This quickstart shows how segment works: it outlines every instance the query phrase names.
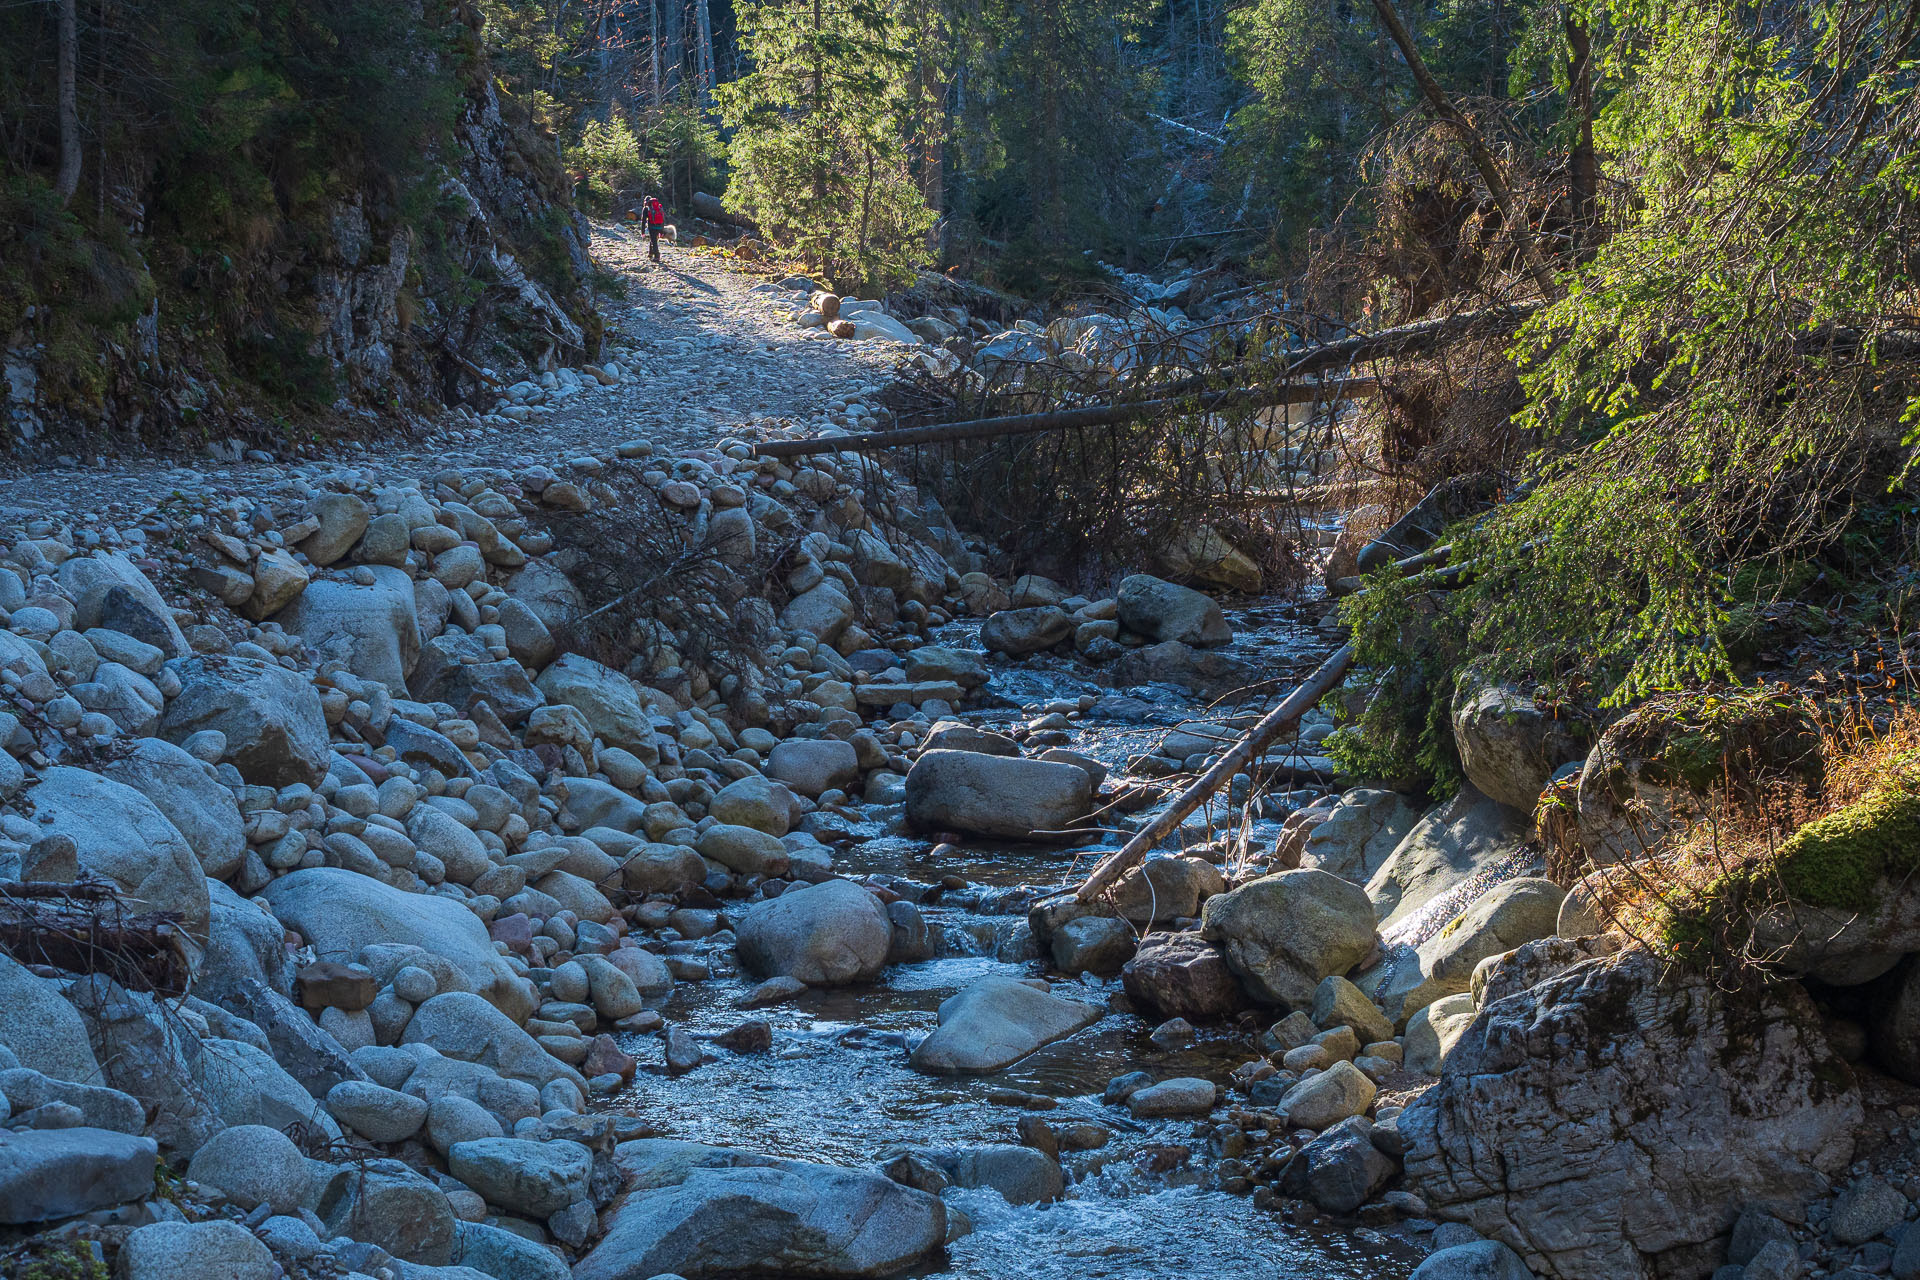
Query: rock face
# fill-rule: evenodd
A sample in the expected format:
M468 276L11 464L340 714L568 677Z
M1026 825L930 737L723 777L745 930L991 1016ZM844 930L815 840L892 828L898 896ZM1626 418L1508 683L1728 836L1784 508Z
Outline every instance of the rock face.
M1360 887L1323 871L1297 870L1262 877L1208 901L1202 916L1201 935L1218 948L1251 997L1260 1002L1295 1008L1308 1008L1323 977L1346 972L1369 952L1374 942L1373 905Z
M1572 724L1549 713L1514 687L1480 679L1470 669L1457 684L1451 710L1452 724L1463 770L1470 782L1492 800L1530 814L1554 770L1561 764L1584 758L1589 748Z
M1377 906L1383 934L1427 911L1444 912L1438 919L1451 918L1468 904L1453 895L1483 873L1516 854L1531 835L1527 815L1491 800L1469 785L1449 801L1428 812L1367 882L1367 893Z
M1534 1271L1550 1280L1704 1274L1717 1262L1721 1238L1744 1207L1799 1207L1824 1194L1828 1178L1847 1165L1862 1108L1846 1065L1833 1055L1805 993L1789 985L1754 996L1728 997L1697 976L1665 976L1663 963L1641 951L1591 962L1486 1008L1448 1055L1439 1083L1412 1103L1399 1119L1409 1184L1441 1218L1462 1221L1514 1248Z
M947 1227L945 1206L937 1197L902 1185L873 1172L759 1157L689 1143L646 1141L621 1144L615 1156L637 1179L637 1189L609 1215L605 1237L573 1270L574 1280L647 1280L671 1274L694 1280L715 1276L766 1273L812 1277L885 1277L904 1271L944 1243Z
M1323 870L1364 884L1419 822L1420 814L1397 792L1371 789L1354 789L1343 794L1325 818L1318 823L1306 838L1299 863L1302 868Z
M885 965L891 939L891 927L886 909L874 894L847 880L830 880L819 884L791 889L774 899L758 903L747 911L738 928L739 956L744 967L760 977L789 976L816 987L869 981L878 975Z
M200 655L167 664L183 683L180 695L169 702L160 723L160 736L177 743L202 730L217 730L226 736L225 760L234 764L249 782L268 786L317 785L324 776L329 758L327 727L313 683L297 673L255 659L224 655Z
M1250 1002L1221 953L1194 931L1149 934L1120 973L1127 996L1145 1013L1159 1019L1181 1017L1196 1022L1228 1017L1247 1007Z
M406 943L421 946L453 963L480 994L517 1021L532 1013L533 1001L524 981L496 954L484 924L459 902L434 896L407 893L355 872L325 867L299 870L275 881L263 891L278 920L308 938L323 959L352 960L369 944Z
M1094 1006L1061 998L1011 978L991 977L975 983L945 1000L938 1009L939 1027L911 1053L910 1065L916 1070L935 1075L985 1074L1004 1068L1045 1045L1069 1035L1100 1019L1102 1011Z
M906 809L909 822L921 830L954 830L1015 840L1032 839L1036 832L1069 829L1091 809L1091 780L1086 771L1065 763L964 752L966 751L925 751L909 770L906 782Z
M134 789L87 770L62 766L46 769L38 785L27 792L44 835L66 835L75 841L81 868L107 878L150 911L180 911L187 934L203 944L207 937L209 911L206 876L186 839L151 801Z
M1200 592L1147 575L1131 575L1121 582L1117 597L1118 615L1121 626L1156 643L1176 642L1196 647L1214 647L1228 643L1233 634L1217 604Z

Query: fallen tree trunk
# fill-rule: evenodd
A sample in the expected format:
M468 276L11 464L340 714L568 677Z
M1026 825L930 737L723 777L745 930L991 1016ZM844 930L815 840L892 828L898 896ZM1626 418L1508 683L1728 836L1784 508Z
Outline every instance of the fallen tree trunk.
M124 899L110 887L100 885L28 882L0 886L0 951L24 965L44 965L75 974L101 973L128 990L151 992L166 998L185 995L191 980L191 968L178 912L131 913Z
M1234 376L1235 369L1185 379L1154 388L1154 399L1115 402L1053 412L971 420L898 430L815 439L763 442L755 447L762 456L791 457L845 451L860 452L1105 425L1168 413L1225 411L1350 398L1378 393L1377 379L1348 377L1332 383L1298 381L1308 376L1370 360L1416 355L1464 337L1510 333L1538 309L1537 304L1521 304L1442 317L1371 334L1356 335L1307 350L1292 358L1278 376L1263 386L1221 389L1220 380Z

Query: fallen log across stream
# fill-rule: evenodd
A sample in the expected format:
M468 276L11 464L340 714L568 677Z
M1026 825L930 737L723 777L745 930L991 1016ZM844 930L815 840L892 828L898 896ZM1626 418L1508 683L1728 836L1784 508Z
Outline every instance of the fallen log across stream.
M1381 390L1377 379L1360 377L1305 381L1308 377L1371 360L1420 354L1444 343L1470 336L1497 336L1514 331L1538 306L1527 304L1469 312L1334 341L1299 353L1275 376L1259 386L1219 388L1220 378L1233 376L1234 370L1180 380L1157 388L1153 399L1114 402L1042 413L996 417L895 430L799 440L764 441L755 446L759 455L783 458L835 452L862 452L1107 425L1165 414L1245 410L1375 395Z

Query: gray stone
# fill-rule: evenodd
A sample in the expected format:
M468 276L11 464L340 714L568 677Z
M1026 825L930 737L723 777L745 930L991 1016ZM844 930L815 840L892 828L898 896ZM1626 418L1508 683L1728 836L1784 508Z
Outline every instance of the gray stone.
M1535 1280L1534 1276L1517 1254L1505 1245L1495 1241L1477 1241L1439 1250L1427 1258L1414 1272L1411 1280Z
M115 552L70 558L59 566L59 580L75 603L74 625L82 630L106 626L164 650L170 656L185 655L189 648L164 599L148 578L125 555Z
M366 502L356 495L343 493L325 493L316 499L310 514L319 521L319 528L301 543L301 549L315 565L326 566L340 559L365 533L370 523L371 512Z
M501 1228L470 1222L458 1223L457 1262L499 1280L571 1280L570 1268L553 1250Z
M1122 579L1117 596L1118 619L1124 628L1155 643L1174 642L1202 648L1219 646L1231 642L1232 632L1215 601L1199 592L1142 573Z
M1331 1214L1352 1214L1384 1186L1396 1171L1395 1161L1378 1150L1371 1137L1371 1127L1364 1118L1354 1117L1329 1128L1299 1150L1282 1175L1277 1188L1284 1195L1307 1199Z
M564 654L544 670L535 682L550 703L570 705L580 712L594 733L608 744L632 750L645 761L657 753L651 721L631 679L579 654Z
M137 739L126 753L102 761L100 773L144 795L186 840L207 878L226 879L238 870L247 851L244 823L232 792L213 778L204 764L173 743L152 737Z
M965 1188L987 1188L998 1192L1010 1205L1022 1205L1048 1202L1059 1199L1064 1192L1064 1175L1058 1161L1031 1147L1006 1145L982 1145L928 1153L930 1162L942 1171L954 1186Z
M790 739L777 744L768 756L765 771L768 776L784 783L798 794L814 799L829 789L847 790L860 781L860 765L858 755L851 743L831 738L816 739Z
M1008 1066L1043 1046L1063 1038L1099 1020L1103 1011L1091 1005L1061 998L1014 979L992 976L969 985L939 1005L937 1029L914 1049L909 1060L914 1070L936 1075L986 1074Z
M1257 1001L1299 1008L1310 1005L1322 978L1344 973L1368 953L1374 942L1373 905L1361 888L1326 872L1303 870L1267 875L1208 901L1202 916L1201 934L1218 948L1248 991Z
M1195 1022L1228 1017L1248 1007L1247 996L1221 954L1195 931L1149 933L1122 970L1121 977L1126 994L1144 1014L1162 1019L1181 1017Z
M536 1142L510 1138L488 1138L455 1144L448 1153L450 1173L492 1203L520 1215L544 1218L588 1197L594 1159L586 1148L570 1141Z
M327 728L316 690L305 676L258 660L221 654L176 659L167 666L182 682L181 694L170 700L161 721L160 736L176 743L204 730L219 730L225 737L227 748L224 760L235 765L249 782L278 788L299 783L317 786L324 777L330 757Z
M1391 1039L1394 1032L1393 1024L1361 990L1345 978L1336 975L1324 978L1316 989L1310 1013L1316 1025L1324 1029L1339 1026L1352 1027L1363 1044Z
M1484 1010L1448 1056L1438 1083L1414 1100L1400 1117L1409 1186L1440 1216L1466 1223L1514 1247L1533 1270L1547 1276L1646 1277L1710 1269L1728 1224L1747 1205L1805 1205L1850 1161L1862 1107L1845 1064L1832 1054L1810 1001L1789 983L1757 993L1735 1009L1708 979L1676 971L1648 953L1628 952L1608 960L1590 961Z
M923 751L906 776L906 811L909 822L921 830L954 830L1018 840L1034 839L1040 833L1072 829L1091 809L1091 780L1083 770L1063 763L954 751Z
M1301 851L1300 867L1323 870L1364 884L1419 822L1420 815L1399 792L1357 788L1344 793L1306 838Z
M206 877L188 842L147 797L130 787L83 769L58 766L43 771L40 782L27 791L41 836L65 835L75 841L81 869L103 876L149 910L180 911L184 929L198 944L206 942L210 913Z
M136 1099L116 1089L59 1079L25 1067L0 1070L0 1093L16 1117L48 1105L70 1107L79 1124L87 1127L136 1134L145 1128L145 1111Z
M275 1280L283 1274L269 1249L238 1223L218 1219L201 1222L157 1222L136 1228L124 1239L119 1260L127 1280L208 1280L216 1276L224 1280Z
M339 579L315 578L280 620L288 631L298 635L324 661L338 662L355 675L383 684L402 694L420 652L421 638L414 606L413 580L402 570L390 567L371 567L375 582L365 586Z
M1217 1088L1209 1081L1191 1076L1162 1081L1133 1091L1125 1101L1134 1118L1154 1118L1176 1116L1204 1115L1211 1110L1217 1098Z
M1851 1246L1864 1244L1904 1221L1909 1208L1909 1202L1906 1196L1878 1176L1868 1175L1851 1184L1835 1199L1828 1225L1829 1232L1840 1243Z
M503 1075L541 1087L558 1078L584 1090L585 1082L576 1070L550 1055L512 1019L477 995L450 991L437 996L417 1008L402 1037L405 1044L428 1043L447 1056L491 1067Z
M400 1142L417 1134L428 1116L428 1104L422 1099L369 1082L344 1081L330 1089L326 1099L327 1110L335 1119L371 1141L383 1143Z
M1517 854L1531 836L1530 815L1497 803L1467 785L1451 800L1430 810L1396 848L1367 883L1367 893L1376 905L1383 931L1412 920L1423 912L1442 912L1440 919L1452 918L1469 904L1459 899L1483 873Z
M1451 707L1452 728L1466 778L1493 801L1532 814L1548 781L1559 765L1586 758L1588 745L1574 724L1545 710L1513 686L1490 682L1469 667L1457 681Z
M33 974L10 957L0 953L0 1009L6 1012L0 1019L0 1048L10 1051L20 1064L54 1078L80 1083L99 1083L99 1067L90 1044L87 1025L53 982Z
M875 895L850 881L832 880L790 890L773 899L756 904L745 913L737 928L740 961L748 971L760 977L789 976L816 987L868 981L877 976L885 964L893 934L886 910Z
M1276 1109L1285 1116L1290 1126L1322 1131L1351 1117L1364 1115L1377 1094L1377 1085L1349 1061L1335 1061L1327 1068L1303 1079L1284 1095Z
M1052 648L1070 639L1074 629L1073 619L1063 609L1053 606L1039 606L996 612L987 618L980 631L981 644L990 651L1005 653L1011 656L1022 656Z
M396 1160L378 1159L334 1167L315 1197L314 1211L329 1233L376 1245L396 1258L433 1266L448 1265L456 1250L456 1221L445 1193L415 1171Z
M1051 950L1055 968L1069 976L1088 972L1107 977L1119 973L1132 957L1136 946L1134 928L1127 921L1112 917L1090 916L1069 921L1056 931L1051 941Z
M1396 1023L1402 1024L1421 1008L1444 996L1468 992L1476 967L1485 959L1508 952L1525 943L1552 936L1565 892L1545 878L1521 877L1495 885L1415 949L1399 948L1386 966L1363 981L1363 987Z
M0 1223L17 1225L56 1220L152 1195L159 1145L151 1138L83 1127L55 1129L0 1130Z
M295 1214L306 1199L310 1178L306 1157L284 1133L264 1125L237 1125L215 1134L194 1154L188 1173L194 1181L217 1189L245 1211L265 1203L277 1214Z

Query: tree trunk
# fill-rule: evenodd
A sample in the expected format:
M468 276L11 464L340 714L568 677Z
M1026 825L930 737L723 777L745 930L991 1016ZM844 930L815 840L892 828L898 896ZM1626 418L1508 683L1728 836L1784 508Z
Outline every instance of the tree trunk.
M696 52L696 71L699 102L703 108L711 106L715 81L709 0L693 0L696 20L697 47Z
M58 0L57 92L60 159L56 190L64 207L77 190L82 173L82 157L77 97L77 61L78 55L77 0Z
M685 0L666 0L668 6L665 50L664 91L667 96L671 97L681 82L684 66L684 36L686 21Z
M1565 20L1568 67L1568 109L1574 120L1576 133L1569 160L1569 197L1574 255L1578 257L1592 240L1597 217L1598 167L1593 134L1593 91L1591 35L1587 25L1570 9Z
M647 0L649 29L649 88L651 105L657 108L663 103L659 10L660 0Z

